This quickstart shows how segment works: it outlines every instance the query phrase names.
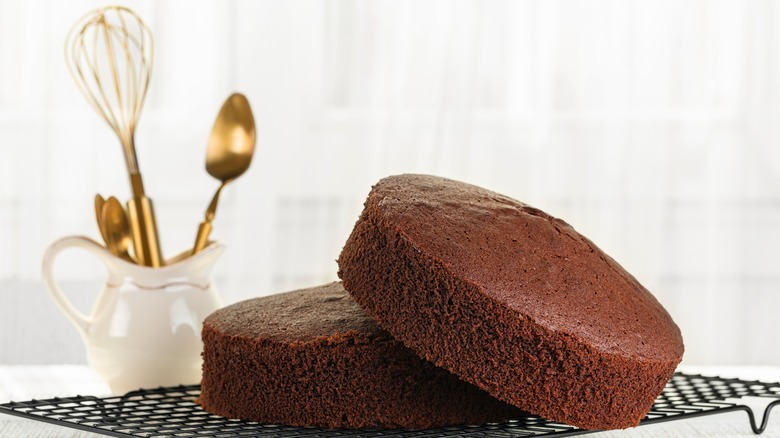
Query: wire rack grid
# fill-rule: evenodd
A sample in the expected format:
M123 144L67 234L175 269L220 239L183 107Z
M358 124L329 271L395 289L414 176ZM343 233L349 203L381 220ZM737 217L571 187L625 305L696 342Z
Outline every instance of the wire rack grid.
M15 402L0 405L0 412L26 418L116 437L188 437L195 438L276 437L281 438L304 437L308 438L371 437L431 438L436 437L559 437L581 435L593 432L531 416L493 424L457 426L426 430L354 430L340 429L328 430L264 424L222 418L203 411L195 401L200 392L199 385L134 391L122 396L102 398L84 396ZM676 373L668 383L641 425L670 421L737 411L746 411L753 433L760 434L766 429L771 409L780 403L780 383L771 383ZM775 398L767 405L759 425L752 410L739 402L742 397L768 397Z

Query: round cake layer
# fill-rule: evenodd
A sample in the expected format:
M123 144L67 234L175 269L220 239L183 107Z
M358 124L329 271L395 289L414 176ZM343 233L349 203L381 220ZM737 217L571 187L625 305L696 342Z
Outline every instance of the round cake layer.
M638 425L682 358L683 344L679 329L654 297L611 258L566 223L518 201L472 185L432 176L404 175L385 178L372 188L360 217L339 258L340 275L348 292L383 327L422 357L449 370L500 399L540 416L589 429L621 428Z
M523 414L518 409L491 397L486 393L421 359L379 327L346 293L339 282L312 288L244 301L219 310L207 317L203 324L204 359L200 403L206 411L222 416L265 423L336 428L382 427L387 428L426 428L459 424L479 424L509 419Z

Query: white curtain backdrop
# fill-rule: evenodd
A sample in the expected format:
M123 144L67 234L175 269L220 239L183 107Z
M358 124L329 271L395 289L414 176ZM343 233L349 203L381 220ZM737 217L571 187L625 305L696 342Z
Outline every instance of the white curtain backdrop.
M148 22L155 36L156 56L151 88L137 131L138 155L149 195L155 200L164 251L170 255L188 246L217 183L204 172L205 144L220 102L236 89L248 95L259 125L259 149L249 172L226 189L212 235L229 246L214 275L226 303L336 279L336 259L372 184L385 175L408 172L431 173L472 182L515 197L567 220L635 274L669 310L684 331L687 364L780 364L780 43L778 3L767 1L372 1L161 1L126 1ZM64 65L63 46L68 29L83 13L105 2L90 1L0 0L0 363L84 362L83 350L76 335L45 294L39 273L42 251L56 238L77 233L98 237L91 206L95 192L127 199L129 190L117 139L80 96ZM87 312L102 278L102 267L76 251L63 257L58 269L78 306Z

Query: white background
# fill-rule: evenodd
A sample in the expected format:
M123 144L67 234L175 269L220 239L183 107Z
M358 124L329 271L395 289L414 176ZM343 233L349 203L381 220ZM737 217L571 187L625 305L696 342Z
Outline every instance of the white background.
M336 259L372 184L385 175L409 172L430 173L471 182L510 195L566 220L626 267L659 298L680 325L687 345L685 364L780 365L780 35L778 2L704 1L371 1L161 1L127 1L151 26L157 45L152 83L137 133L138 156L149 194L156 204L164 251L168 256L190 245L209 198L218 185L203 169L206 141L220 103L236 89L249 96L259 125L259 149L249 172L225 191L212 235L230 247L215 269L215 280L226 302L322 283L336 278ZM69 28L84 12L105 2L0 0L0 363L84 363L84 351L76 334L46 295L40 279L40 259L47 244L64 235L83 234L98 238L91 205L96 192L126 199L130 193L117 139L81 97L64 64L63 44ZM74 251L57 267L72 298L83 311L88 311L103 277L101 265Z

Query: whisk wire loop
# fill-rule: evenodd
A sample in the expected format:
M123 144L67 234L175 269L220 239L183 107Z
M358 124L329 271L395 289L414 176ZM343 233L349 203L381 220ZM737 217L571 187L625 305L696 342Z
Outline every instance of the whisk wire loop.
M71 31L65 47L68 68L89 103L119 137L130 174L139 174L134 145L134 135L145 99L153 64L153 42L149 28L133 11L121 6L110 6L93 10L80 19Z

